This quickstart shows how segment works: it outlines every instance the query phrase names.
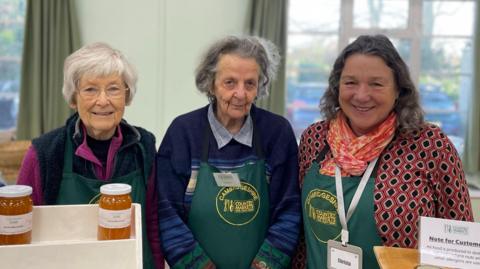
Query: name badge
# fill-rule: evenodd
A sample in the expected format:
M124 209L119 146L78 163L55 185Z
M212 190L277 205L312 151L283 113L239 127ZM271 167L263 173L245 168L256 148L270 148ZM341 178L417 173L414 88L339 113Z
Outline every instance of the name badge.
M333 240L328 240L327 245L327 269L362 269L362 249L359 247L353 245L347 244L344 247L341 242Z
M213 175L217 184L217 186L222 187L240 187L241 185L239 177L237 173L213 173Z

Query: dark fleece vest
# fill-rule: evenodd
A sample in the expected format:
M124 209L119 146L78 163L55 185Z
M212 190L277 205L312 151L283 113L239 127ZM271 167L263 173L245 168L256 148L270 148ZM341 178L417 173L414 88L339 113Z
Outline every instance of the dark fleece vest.
M56 204L61 182L63 176L64 156L65 145L66 139L72 139L74 153L83 140L83 132L79 131L75 132L79 114L75 113L67 121L65 126L61 127L32 140L32 144L35 149L39 163L42 186L42 191L45 204L50 205ZM126 121L122 120L120 123L123 137L122 143L114 159L114 165L112 178L120 177L139 169L143 170L144 177L147 179L151 171L153 161L155 157L155 137L149 132L142 128L129 125ZM94 172L94 168L92 163L74 154L73 159L73 172L89 178L97 178ZM145 154L141 154L140 143L145 150Z

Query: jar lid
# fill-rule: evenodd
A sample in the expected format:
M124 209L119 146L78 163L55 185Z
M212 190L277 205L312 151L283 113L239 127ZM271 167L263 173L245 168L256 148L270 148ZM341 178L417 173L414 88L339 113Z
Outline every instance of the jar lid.
M32 188L31 186L23 185L8 185L6 186L0 187L0 197L20 197L27 196L32 194Z
M110 183L112 184L107 184L103 185L100 187L100 191L102 194L111 195L118 195L129 194L131 191L131 186L127 184L119 183Z

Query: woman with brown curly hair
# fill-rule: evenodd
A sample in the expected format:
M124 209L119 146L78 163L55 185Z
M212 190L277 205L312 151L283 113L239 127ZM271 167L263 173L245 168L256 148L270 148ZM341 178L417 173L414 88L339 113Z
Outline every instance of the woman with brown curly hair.
M329 78L329 86L321 101L321 108L326 120L313 124L305 130L301 138L299 153L300 170L299 176L302 187L302 204L306 250L300 251L293 266L303 268L306 259L307 268L337 268L338 263L362 263L364 268L379 268L373 253L373 246L379 245L409 248L417 248L419 216L425 216L469 221L473 220L469 194L460 158L452 143L439 127L425 122L417 91L411 79L406 65L388 38L382 35L370 36L361 36L345 48L337 59ZM349 252L342 256L338 256L338 250Z

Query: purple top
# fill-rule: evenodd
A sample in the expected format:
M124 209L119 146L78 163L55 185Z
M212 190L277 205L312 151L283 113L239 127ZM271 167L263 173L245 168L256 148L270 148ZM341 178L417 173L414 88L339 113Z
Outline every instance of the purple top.
M146 216L147 235L157 268L164 268L164 259L160 247L158 224L157 195L155 188L155 165L152 168L147 185L146 200L146 206L145 210ZM113 136L109 149L107 158L106 167L104 167L87 144L86 139L86 131L83 125L82 126L84 137L82 144L76 150L75 155L93 163L95 168L95 173L100 180L108 181L112 174L115 156L122 143L123 138L120 126L117 129L117 136ZM32 198L34 205L43 205L42 185L40 173L40 167L35 148L31 145L23 160L18 177L17 184L28 185L33 188Z

